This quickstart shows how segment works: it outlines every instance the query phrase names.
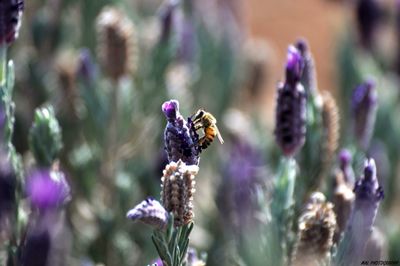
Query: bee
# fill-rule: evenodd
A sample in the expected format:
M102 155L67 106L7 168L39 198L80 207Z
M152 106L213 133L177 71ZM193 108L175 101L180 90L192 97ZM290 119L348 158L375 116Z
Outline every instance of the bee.
M203 150L207 148L213 141L216 136L222 145L224 141L216 125L217 121L215 117L210 113L203 110L204 109L199 109L190 119L192 122L193 128L195 132L199 130L199 129L203 129L204 131L204 136L201 137L198 141L197 146L201 149Z

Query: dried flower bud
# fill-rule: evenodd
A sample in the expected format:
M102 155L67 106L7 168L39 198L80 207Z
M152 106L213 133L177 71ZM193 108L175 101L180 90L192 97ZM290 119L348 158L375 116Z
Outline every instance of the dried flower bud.
M166 166L161 179L162 183L161 188L162 186L161 196L163 207L169 212L173 212L175 221L174 222L175 226L180 226L188 224L192 221L194 216L193 209L193 195L195 191L194 184L195 186L195 176L198 172L198 167L195 165L186 165L183 161L179 160L178 162L171 162Z
M297 49L291 46L288 53L288 58L286 68L286 82L278 85L278 95L276 109L275 134L276 140L285 156L292 156L302 147L305 141L306 125L306 100L304 88L299 82L302 68L301 57Z
M292 258L293 262L293 265L305 265L316 266L318 265L330 256L330 250L333 244L333 237L336 225L336 219L335 214L333 211L333 206L330 202L326 202L325 196L319 192L314 192L311 196L309 201L306 205L304 210L298 221L299 230L297 242L294 250L294 254Z
M121 11L115 8L107 6L102 10L97 19L97 26L99 41L98 53L105 72L108 76L114 80L118 80L123 76L135 72L137 65L137 52L136 35L134 26L127 16Z
M180 160L189 165L198 165L199 161L199 151L196 147L195 143L192 136L193 132L189 128L186 121L183 117L179 112L179 102L175 100L171 100L166 102L162 106L162 110L167 119L167 124L164 133L164 139L165 149L168 155L168 160L171 162L176 162Z
M66 181L65 176L61 171L57 171L48 169L39 169L30 174L28 178L26 186L26 190L32 205L42 211L49 209L59 208L66 204L70 199L70 187Z
M375 0L357 0L356 13L357 24L359 32L359 36L361 43L364 47L368 49L372 48L374 40L374 36L380 19L382 14L381 6L379 5L379 1Z
M301 77L301 82L305 89L308 97L309 94L314 95L317 91L317 83L315 65L314 60L311 54L307 43L305 39L301 39L296 42L296 47L299 51L302 57L302 60L304 65Z
M371 137L374 129L377 107L377 94L375 86L376 86L375 82L370 80L360 85L354 90L352 98L352 106L353 124L355 137L359 145L365 150L368 148Z
M151 197L149 197L136 206L127 213L127 218L128 218L134 221L138 220L146 224L156 228L161 229L165 228L168 222L168 212L164 208L158 201Z
M344 175L342 171L338 171L336 174L334 193L333 197L334 209L337 219L337 229L335 233L334 242L336 243L340 240L341 235L345 229L350 216L355 196L353 191L345 180Z
M330 93L325 90L322 94L323 105L322 106L322 121L323 137L321 150L322 152L322 161L325 172L329 171L331 163L333 159L338 146L339 134L339 119L338 108L334 99Z
M340 169L342 172L344 180L349 186L353 187L355 180L354 172L352 166L352 155L349 150L345 149L342 149L339 154L339 165Z
M267 70L268 72L268 61L271 60L270 53L268 45L264 40L260 39L252 39L246 43L245 50L245 57L247 68L246 86L249 91L249 95L254 99L258 98L265 84L268 77Z
M18 36L22 13L24 6L24 0L2 0L0 3L0 44L6 43L7 44L11 44Z

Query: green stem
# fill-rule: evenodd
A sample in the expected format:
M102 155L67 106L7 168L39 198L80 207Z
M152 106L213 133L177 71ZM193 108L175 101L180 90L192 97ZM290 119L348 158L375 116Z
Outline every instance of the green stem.
M7 47L6 43L2 43L1 45L0 43L0 87L1 87L5 86L6 82L6 78L7 62Z

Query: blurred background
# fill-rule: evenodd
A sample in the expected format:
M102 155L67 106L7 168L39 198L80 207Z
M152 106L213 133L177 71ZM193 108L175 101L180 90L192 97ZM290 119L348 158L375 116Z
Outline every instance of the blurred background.
M356 153L356 137L352 134L350 101L353 89L370 77L376 81L379 101L374 133L370 145L363 149L364 156L373 156L377 162L378 177L386 192L376 223L381 231L384 244L384 259L400 260L400 225L399 182L400 120L395 116L400 110L400 21L400 6L397 1L337 0L203 0L199 1L149 0L103 0L89 1L67 0L26 0L19 39L11 47L9 57L14 60L16 81L14 95L16 118L13 142L24 161L25 169L33 166L28 144L28 132L33 120L35 107L51 103L61 126L64 146L60 158L60 167L65 172L72 191L72 199L67 207L65 228L72 241L58 252L67 253L64 265L147 265L159 257L151 241L151 229L140 223L133 223L125 218L126 212L148 196L159 197L161 176L167 160L163 147L163 133L166 121L161 109L162 103L170 99L179 99L182 116L188 117L201 107L214 114L225 142L222 146L216 141L201 154L200 171L196 179L196 193L194 199L195 225L190 245L206 257L207 265L252 265L242 237L254 225L265 219L262 208L255 198L260 194L267 195L264 203L268 204L273 175L277 172L280 152L274 140L276 85L284 79L287 48L301 38L306 40L314 60L318 92L330 91L339 109L340 127L338 139L330 149L329 159L323 169L313 170L320 162L303 159L310 154L316 159L324 152L323 137L310 146L298 155L300 170L296 208L298 213L311 189L319 189L332 201L336 171L340 168L336 153L344 147ZM362 174L356 157L353 165L356 178ZM308 187L305 180L319 179Z

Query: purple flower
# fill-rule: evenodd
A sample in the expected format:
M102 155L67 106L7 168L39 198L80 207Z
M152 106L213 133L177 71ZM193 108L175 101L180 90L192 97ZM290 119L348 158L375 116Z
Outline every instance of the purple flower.
M381 186L379 186L378 180L376 174L376 167L374 159L369 159L365 161L364 174L356 183L354 189L355 197L354 206L347 227L344 238L340 244L339 249L339 260L342 264L339 265L354 265L362 258L365 246L372 232L373 226L380 202L383 198L383 190Z
M158 258L158 259L154 261L149 265L154 266L152 265L159 266L163 266L163 264L161 258Z
M342 149L339 154L339 166L341 171L342 171L344 179L348 185L353 186L355 179L354 172L352 166L352 155L349 150L346 149Z
M276 108L275 135L276 141L285 156L293 156L303 145L305 141L306 125L306 98L304 88L299 82L302 69L302 60L299 52L294 46L289 46L288 57L286 69L286 82L278 84L278 95Z
M55 208L61 207L70 200L70 188L65 178L64 174L60 171L55 171L48 169L40 169L34 171L29 177L27 181L27 185L26 190L32 205L40 210L54 209Z
M199 151L197 148L193 139L193 133L189 128L187 122L179 112L179 102L176 100L172 100L165 102L162 106L162 110L167 119L167 124L164 133L164 137L165 149L168 155L169 162L178 162L180 159L188 165L198 165L199 161Z
M134 221L138 220L144 223L159 229L164 229L168 222L168 212L164 208L158 201L151 197L149 197L136 206L127 213L127 218L128 218Z
M369 144L373 131L375 122L377 107L377 94L374 81L369 80L358 86L354 91L352 98L352 102L353 128L356 139L361 147L365 150L368 148Z
M305 39L301 39L296 42L296 47L299 51L302 57L303 67L303 69L301 77L301 82L305 89L307 93L307 95L310 94L315 94L317 89L316 75L314 63L314 60L311 54L307 43Z
M303 60L299 50L294 46L290 45L288 49L287 55L286 72L286 82L290 83L294 83L299 82L302 74L303 68Z
M379 1L375 0L357 0L356 12L357 24L359 32L359 36L361 43L364 47L368 49L372 48L373 43L374 35L376 31L377 27L382 15L382 9L379 3Z
M80 78L86 82L90 83L94 81L96 77L97 71L96 66L93 60L90 50L86 48L82 49L81 49L78 60L77 75Z
M24 4L24 0L2 0L0 3L0 44L4 43L9 44L13 42L17 38L21 21L21 17Z
M255 195L257 187L261 185L259 173L262 168L261 154L257 150L245 140L241 138L234 138L234 142L222 172L222 181L217 194L217 205L220 210L221 216L224 220L223 223L231 227L234 232L250 229L255 225L256 221L257 205L255 201Z
M71 242L70 232L65 223L65 213L61 210L54 209L53 211L38 213L35 215L31 215L24 241L21 245L21 256L19 265L24 266L41 266L60 265L58 266L66 265L67 257L70 252Z
M169 0L161 8L158 16L161 24L161 30L160 41L162 42L166 42L169 38L171 35L173 29L174 21L176 14L176 12L179 1L173 0Z

